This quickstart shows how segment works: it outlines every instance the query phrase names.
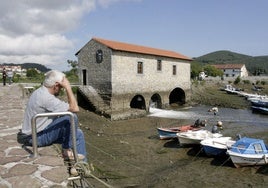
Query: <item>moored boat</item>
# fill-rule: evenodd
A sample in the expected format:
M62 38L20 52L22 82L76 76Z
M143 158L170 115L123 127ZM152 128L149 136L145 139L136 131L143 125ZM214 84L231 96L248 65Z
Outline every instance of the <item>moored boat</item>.
M251 106L252 111L255 112L268 115L268 108L265 107Z
M244 137L234 143L234 144L231 148L227 150L227 153L230 157L235 167L249 166L262 165L267 165L268 163L268 149L263 140L259 139Z
M158 134L159 134L159 138L165 140L163 139L168 139L177 138L177 135L176 134L180 132L184 132L190 130L194 131L199 130L202 128L200 127L195 127L192 125L182 125L184 126L175 127L165 128L161 127L157 128Z
M263 107L268 108L268 99L264 98L266 99L261 99L251 100L252 106Z
M231 147L235 142L236 141L231 139L233 138L229 137L219 137L217 138L210 138L202 140L200 143L201 144L203 148L205 153L209 156L221 156L226 154L227 149Z
M201 130L193 131L189 130L189 131L178 133L177 134L178 139L180 144L182 145L195 144L200 144L201 141L208 138L215 138L222 137L222 134L218 133L211 133L210 131L206 130Z
M196 131L201 129L206 126L206 120L201 121L200 119L197 119L193 125L184 125L176 127L168 127L164 128L162 127L158 127L157 129L159 136L160 139L168 139L177 138L177 136L176 134L180 132L184 132L189 130Z

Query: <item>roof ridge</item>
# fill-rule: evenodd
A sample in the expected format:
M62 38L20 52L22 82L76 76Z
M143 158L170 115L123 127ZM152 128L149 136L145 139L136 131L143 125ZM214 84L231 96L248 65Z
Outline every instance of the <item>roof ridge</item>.
M110 40L94 37L92 39L101 43L110 48L114 50L123 51L140 53L145 54L155 55L169 57L186 60L191 61L192 61L192 59L186 56L176 52L168 50L161 49L150 47L139 45L122 42Z

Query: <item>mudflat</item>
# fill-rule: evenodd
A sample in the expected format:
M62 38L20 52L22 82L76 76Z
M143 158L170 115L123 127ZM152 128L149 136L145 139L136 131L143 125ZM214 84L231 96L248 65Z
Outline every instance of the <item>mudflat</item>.
M172 126L177 126L185 124L193 123L192 120L186 120L170 119L154 117L148 117L118 121L110 121L105 118L88 111L82 109L79 114L80 124L85 134L87 146L89 162L94 170L93 174L114 187L168 187L172 188L179 187L268 187L268 167L266 166L235 168L228 157L216 158L207 157L202 151L199 146L195 147L181 147L177 140L160 140L158 136L156 128L161 126L165 127ZM268 142L267 128L264 130L254 131L251 136L256 136L264 138ZM96 187L103 187L100 183L91 178L87 178L89 182ZM225 129L232 131L232 124L226 124Z

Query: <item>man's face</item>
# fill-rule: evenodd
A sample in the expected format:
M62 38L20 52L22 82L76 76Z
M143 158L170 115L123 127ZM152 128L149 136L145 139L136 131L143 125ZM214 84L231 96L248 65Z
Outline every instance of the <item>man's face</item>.
M57 81L56 84L54 86L54 95L57 96L59 95L62 87Z

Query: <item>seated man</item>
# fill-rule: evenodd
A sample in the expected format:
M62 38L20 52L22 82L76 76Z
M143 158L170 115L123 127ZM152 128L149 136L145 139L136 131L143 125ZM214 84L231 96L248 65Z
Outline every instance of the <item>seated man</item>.
M32 144L31 129L31 120L35 115L40 113L57 112L64 112L69 111L75 113L79 111L78 105L68 80L63 73L55 70L52 70L45 74L45 79L42 86L33 92L29 99L25 112L23 125L22 126L22 134L27 135L29 139L28 141L30 145ZM72 148L71 124L69 116L63 116L59 117L41 117L37 118L36 122L37 132L37 143L39 147L46 146L56 143L62 145L63 152L63 156L65 160L70 160L74 159ZM84 135L81 129L78 128L78 119L76 114L74 114L75 119L76 133L76 140L77 146L78 158L87 161L86 157L86 153ZM62 88L64 88L66 92L68 100L68 103L61 100L57 98Z

